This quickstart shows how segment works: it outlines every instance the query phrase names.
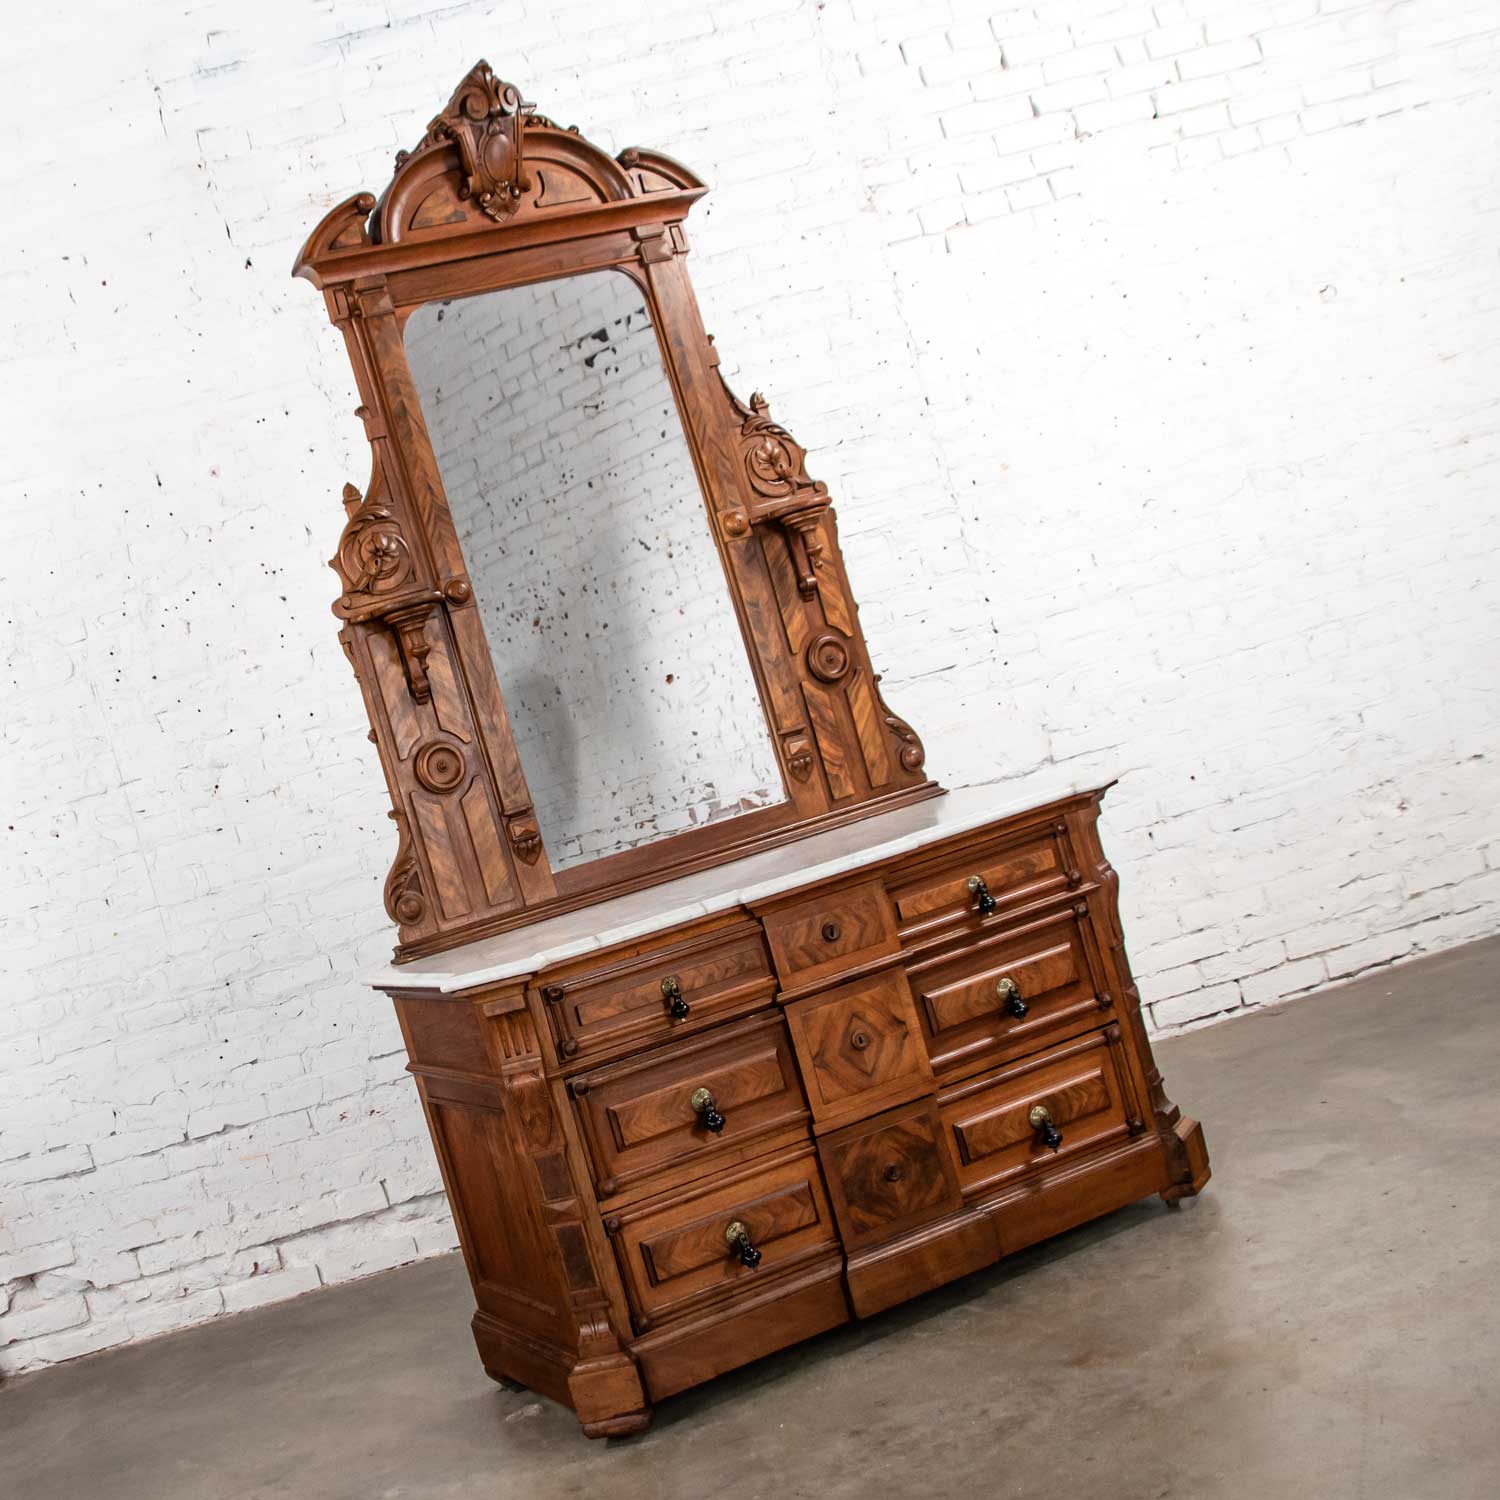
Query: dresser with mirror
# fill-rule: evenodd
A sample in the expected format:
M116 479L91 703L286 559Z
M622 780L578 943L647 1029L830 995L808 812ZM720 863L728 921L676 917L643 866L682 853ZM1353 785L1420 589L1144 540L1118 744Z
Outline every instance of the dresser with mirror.
M1097 824L1104 788L1060 783L1021 802L995 786L944 793L927 775L921 738L885 701L859 623L828 492L759 393L744 401L723 382L687 276L686 218L707 189L689 170L653 149L609 154L546 117L482 62L470 71L379 196L360 192L324 217L296 259L347 342L373 462L364 489L346 485L334 613L371 722L396 830L384 901L400 940L376 985L393 999L475 1292L473 1331L484 1370L570 1405L591 1437L643 1430L656 1401L852 1318L866 1317L1100 1214L1155 1193L1171 1204L1201 1190L1210 1173L1201 1128L1169 1102L1150 1053Z

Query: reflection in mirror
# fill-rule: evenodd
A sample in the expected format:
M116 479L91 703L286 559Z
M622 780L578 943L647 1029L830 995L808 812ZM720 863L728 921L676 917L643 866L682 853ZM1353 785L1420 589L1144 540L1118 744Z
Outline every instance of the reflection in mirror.
M784 800L782 778L642 291L622 272L600 272L419 307L405 329L407 353L548 854L556 870Z

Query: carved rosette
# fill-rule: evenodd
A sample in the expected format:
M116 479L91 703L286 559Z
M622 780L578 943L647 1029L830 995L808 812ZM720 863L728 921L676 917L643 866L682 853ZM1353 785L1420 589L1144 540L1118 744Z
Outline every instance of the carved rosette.
M436 794L443 794L454 790L464 779L466 768L464 756L459 748L444 740L431 740L419 747L413 759L413 771L418 781L428 790Z
M807 647L806 656L809 671L821 681L831 684L840 680L849 672L851 661L846 642L838 635L831 633L823 633L814 638Z
M335 614L345 618L369 612L385 598L396 593L412 581L416 569L403 531L391 508L377 499L374 490L366 500L355 485L345 484L342 498L348 519L339 539L337 551L329 563L342 580L344 591L334 607Z
M458 196L472 200L486 216L499 223L513 215L531 184L523 163L523 120L531 109L515 86L498 78L486 61L480 60L459 85L443 111L429 123L426 135L414 151L397 154L398 167L410 159L451 144L459 151L462 173Z

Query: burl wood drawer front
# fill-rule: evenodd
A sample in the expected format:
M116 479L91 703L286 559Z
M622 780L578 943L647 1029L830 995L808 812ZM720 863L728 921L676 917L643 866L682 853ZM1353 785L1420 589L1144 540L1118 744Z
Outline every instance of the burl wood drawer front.
M677 1032L694 1031L772 996L776 987L758 925L748 922L543 986L541 990L563 1062L647 1044Z
M883 886L875 881L825 894L766 915L763 924L783 989L804 989L854 966L898 952L899 944L893 911Z
M1043 1174L1061 1162L1143 1129L1143 1116L1133 1093L1128 1064L1122 1055L1119 1027L1114 1025L1040 1055L951 1087L938 1096L942 1119L950 1137L965 1198L989 1192L1027 1174Z
M742 1148L781 1128L805 1122L808 1114L786 1028L778 1014L714 1029L703 1036L573 1078L569 1085L598 1189L604 1197L630 1189L643 1179L665 1172L687 1175L715 1171L716 1158L732 1164Z
M962 949L909 965L908 972L932 1067L940 1073L970 1072L1012 1056L1019 1056L1106 1020L1114 998L1104 987L1104 968L1085 904L1080 901L1017 928L978 937Z
M944 1140L943 1124L934 1101L928 1099L856 1124L822 1139L820 1148L834 1208L846 1248L851 1249L892 1237L960 1207L961 1195L954 1165Z
M785 1006L810 1109L819 1125L870 1113L904 1097L931 1091L932 1077L908 983L902 970L895 967Z
M777 1275L837 1245L837 1236L812 1147L805 1147L768 1165L759 1163L668 1202L622 1211L604 1220L613 1238L638 1332L665 1318L683 1314L715 1295L742 1290L749 1297ZM730 1238L741 1229L743 1238Z
M988 842L970 852L946 855L941 861L917 866L909 876L892 884L892 894L903 938L912 941L940 935L943 929L956 925L982 923L988 916L1080 886L1084 881L1071 852L1065 823L1057 820L1001 843ZM969 887L971 878L983 882L977 890Z

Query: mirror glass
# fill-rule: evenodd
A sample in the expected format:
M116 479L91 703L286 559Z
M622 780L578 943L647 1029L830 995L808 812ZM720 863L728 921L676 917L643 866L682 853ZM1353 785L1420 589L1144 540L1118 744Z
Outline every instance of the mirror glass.
M419 307L404 332L407 353L552 868L564 868L785 800L783 782L643 293L623 272L601 271Z

